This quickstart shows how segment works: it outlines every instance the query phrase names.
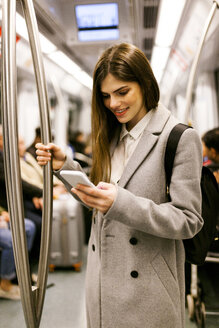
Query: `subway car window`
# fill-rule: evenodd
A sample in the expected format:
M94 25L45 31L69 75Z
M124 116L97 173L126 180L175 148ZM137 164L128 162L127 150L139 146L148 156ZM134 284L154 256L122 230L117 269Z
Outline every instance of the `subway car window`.
M126 328L191 328L195 327L219 328L219 211L217 199L219 192L219 0L52 0L0 0L0 72L1 76L0 131L0 327L51 328L101 328L105 327ZM173 171L169 178L165 162L165 154L170 133L177 125L182 127L175 152L166 156ZM188 258L188 251L197 250L196 239L204 230L207 235L201 242L203 247L210 240L202 263ZM206 210L215 216L210 220L204 209L209 198L211 206Z

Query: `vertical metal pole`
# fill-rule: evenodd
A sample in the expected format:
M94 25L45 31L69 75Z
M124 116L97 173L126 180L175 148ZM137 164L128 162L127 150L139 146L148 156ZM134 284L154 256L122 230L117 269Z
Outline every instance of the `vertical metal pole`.
M20 163L18 149L17 105L16 70L16 30L15 26L16 16L16 0L3 0L2 39L2 98L3 120L4 152L4 160L8 203L11 220L12 232L15 260L19 284L21 291L21 298L27 327L35 328L39 327L45 295L46 284L48 273L48 256L51 237L52 213L52 173L51 162L44 169L43 208L42 223L41 244L37 286L31 290L30 273L24 223L23 203L21 186ZM51 140L51 136L49 116L49 108L44 70L34 9L31 0L21 0L23 7L27 25L31 47L36 78L39 103L42 133L42 142L48 144Z
M36 317L30 279L30 270L29 266L25 232L22 194L20 172L20 163L18 151L18 137L17 114L17 104L16 100L17 96L16 83L16 35L15 26L16 4L16 0L3 0L2 35L2 109L4 144L4 159L5 175L7 191L8 205L10 217L13 242L14 253L18 279L21 291L21 297L26 323L28 327L36 327Z
M205 39L211 23L217 8L219 7L219 1L217 0L213 0L213 4L210 12L205 24L203 31L198 47L195 57L193 61L189 77L188 82L186 93L186 99L185 116L185 120L184 118L185 123L189 123L189 118L190 110L192 99L192 95L195 78L196 72L197 72L197 68L202 50L204 45Z
M42 142L45 144L51 142L51 133L49 117L49 107L45 75L44 70L37 23L32 0L21 0L22 5L27 26L33 60L35 74L37 87L39 107L40 109L41 128ZM51 163L48 164L44 169L43 207L43 217L42 222L41 243L38 276L36 295L36 310L37 320L40 321L41 317L45 294L46 285L48 273L48 256L51 237L52 217L52 189L53 185L52 180L52 172Z

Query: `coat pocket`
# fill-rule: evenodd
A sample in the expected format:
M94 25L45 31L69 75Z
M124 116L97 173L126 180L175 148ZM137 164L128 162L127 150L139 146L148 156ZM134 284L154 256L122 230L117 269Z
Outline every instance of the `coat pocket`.
M179 287L176 280L173 275L165 260L164 259L161 254L158 254L152 261L151 263L154 270L169 296L175 306L178 306L180 302L180 296Z

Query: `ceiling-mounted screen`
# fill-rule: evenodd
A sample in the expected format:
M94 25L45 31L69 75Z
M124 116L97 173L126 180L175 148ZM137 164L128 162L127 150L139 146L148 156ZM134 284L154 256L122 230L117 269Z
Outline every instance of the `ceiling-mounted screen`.
M96 41L115 40L119 39L119 24L118 3L97 3L95 4L90 4L76 5L75 8L76 19L78 31L78 40L83 42Z

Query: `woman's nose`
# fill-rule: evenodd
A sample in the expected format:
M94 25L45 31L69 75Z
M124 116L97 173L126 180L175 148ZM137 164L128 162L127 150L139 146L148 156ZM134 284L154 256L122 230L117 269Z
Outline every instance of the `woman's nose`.
M111 97L110 100L110 104L109 104L111 109L114 109L119 107L120 106L120 102L119 99L118 99L115 97Z

